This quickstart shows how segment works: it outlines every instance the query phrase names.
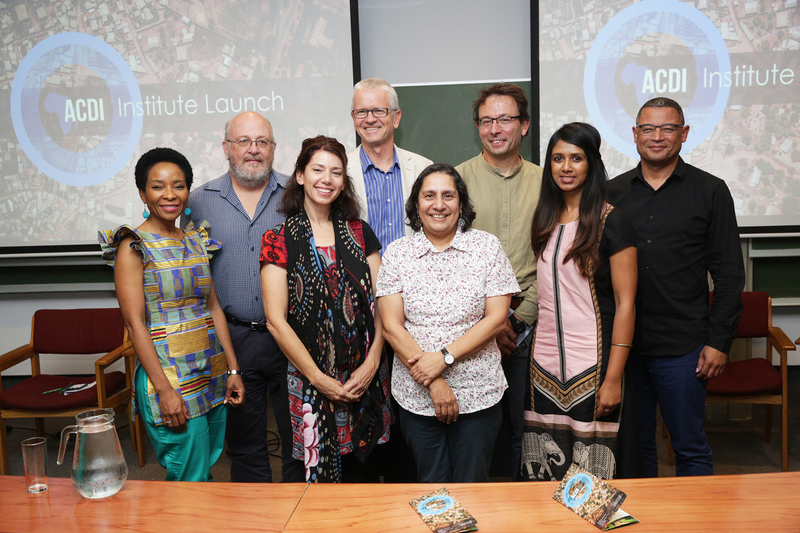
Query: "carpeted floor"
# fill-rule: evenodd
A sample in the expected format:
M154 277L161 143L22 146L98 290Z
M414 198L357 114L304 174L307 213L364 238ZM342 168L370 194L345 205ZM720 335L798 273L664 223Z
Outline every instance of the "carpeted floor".
M715 405L708 408L712 415L706 422L707 434L714 454L715 474L721 475L780 471L780 431L779 408L773 407L772 443L767 443L764 438L764 406L753 406L752 419L731 421L724 418L724 407ZM147 465L139 468L136 453L132 451L127 417L117 416L117 430L129 470L129 479L163 480L166 472L157 462L152 448L146 438L146 451ZM800 367L792 367L789 371L789 470L800 471ZM75 420L63 419L45 419L45 428L48 438L48 449L49 475L55 477L69 477L71 473L72 454L74 449L74 437L70 441L64 465L56 466L60 431L65 425L73 424ZM8 430L10 475L23 475L20 447L21 441L35 435L33 420L8 420ZM280 481L280 451L276 433L270 433L268 437L274 445L270 447L274 481ZM222 482L230 480L229 461L224 453L212 470L215 481ZM674 467L667 466L666 456L667 448L666 441L659 439L659 476L674 476ZM3 378L3 387L7 388L17 382L20 378ZM270 428L274 431L274 420L270 419ZM497 481L509 480L502 478L493 478Z

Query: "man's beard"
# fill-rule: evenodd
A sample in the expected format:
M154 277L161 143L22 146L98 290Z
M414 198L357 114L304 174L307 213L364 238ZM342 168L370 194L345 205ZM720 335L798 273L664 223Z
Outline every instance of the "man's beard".
M268 181L271 173L271 165L268 164L264 167L247 170L245 161L243 159L239 166L235 166L229 159L229 173L239 184L246 188L256 188L261 186ZM259 155L261 163L266 163L265 159Z

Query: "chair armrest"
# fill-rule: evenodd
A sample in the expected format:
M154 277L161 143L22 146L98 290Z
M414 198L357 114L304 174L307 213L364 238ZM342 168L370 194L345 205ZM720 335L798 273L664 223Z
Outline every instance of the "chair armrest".
M794 351L796 348L795 344L787 337L780 327L774 326L769 328L769 333L766 340L780 353L784 353L790 350Z
M116 348L107 354L95 361L96 373L99 376L105 368L111 365L120 359L129 355L128 351L133 351L133 347L131 342L127 342Z
M131 341L127 341L99 359L95 361L96 384L98 396L98 405L100 408L117 406L121 402L126 402L130 399L132 390L132 378L129 369L129 365L127 361L130 355L135 354ZM110 397L107 394L104 372L108 367L123 358L126 358L125 369L125 388Z
M0 356L0 372L4 371L36 355L32 350L32 346L30 344L19 347Z

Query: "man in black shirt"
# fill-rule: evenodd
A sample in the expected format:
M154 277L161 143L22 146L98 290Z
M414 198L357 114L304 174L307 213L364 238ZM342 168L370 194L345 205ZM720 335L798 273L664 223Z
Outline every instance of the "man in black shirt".
M610 202L629 214L636 232L639 275L636 328L630 361L633 373L638 427L648 476L658 476L656 448L656 408L658 404L670 435L675 453L677 475L713 475L712 455L704 430L705 401L707 380L719 374L725 365L742 309L740 294L745 282L743 259L732 198L724 181L684 162L678 154L689 133L680 104L668 98L655 98L645 103L639 111L633 133L641 161L637 167L610 181ZM708 272L714 281L713 303L709 309Z

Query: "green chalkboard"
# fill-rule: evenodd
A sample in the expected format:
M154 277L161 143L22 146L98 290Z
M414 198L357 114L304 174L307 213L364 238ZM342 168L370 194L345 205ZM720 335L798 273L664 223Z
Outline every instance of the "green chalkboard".
M800 298L800 238L794 237L771 238L753 239L751 244L753 260L753 290L768 292L774 298Z
M773 238L753 239L752 244L752 250L798 250L798 255L800 255L800 238L792 237L781 237L779 238Z
M475 123L472 120L472 105L480 89L491 84L462 84L396 87L402 114L401 123L395 134L395 142L399 147L422 155L435 162L448 163L455 166L477 155L483 149ZM522 140L521 154L524 159L531 161L531 138L529 134ZM519 85L530 95L530 82L520 82ZM531 112L532 120L538 120L538 115Z
M800 238L794 237L774 237L776 238L753 239L753 290L767 292L774 298L800 298ZM762 252L765 256L757 256L756 251Z
M800 297L800 256L795 257L781 257L761 258L753 260L753 290L767 292L774 298L795 298Z

